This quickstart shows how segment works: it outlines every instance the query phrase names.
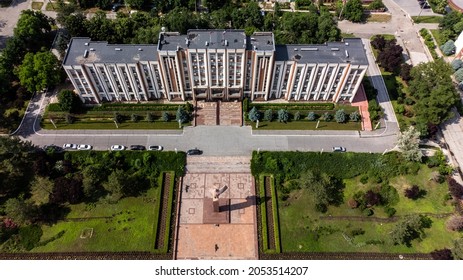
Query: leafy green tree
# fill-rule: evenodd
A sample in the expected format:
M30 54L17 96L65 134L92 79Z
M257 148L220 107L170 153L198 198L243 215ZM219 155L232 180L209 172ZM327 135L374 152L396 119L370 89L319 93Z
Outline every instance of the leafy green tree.
M186 123L190 120L190 116L186 110L185 110L183 106L179 106L176 113L176 121L182 123L180 124Z
M258 30L262 28L264 22L260 7L259 7L258 3L253 1L248 3L243 7L236 9L232 12L232 27L236 29L242 29L248 27L253 27Z
M139 116L137 114L133 113L132 115L131 113L131 121L134 122L138 122L139 120Z
M406 247L411 247L411 242L416 239L420 239L425 238L424 229L430 228L432 223L431 219L423 215L418 215L414 214L405 218L406 219L396 224L395 228L393 230L390 235L392 240L394 244L402 244L408 246Z
M167 26L169 31L174 31L179 32L182 34L186 34L188 29L196 25L197 21L196 20L196 16L190 11L186 8L182 7L177 7L169 12L165 17L164 21Z
M30 200L34 202L35 205L41 205L45 204L49 202L49 197L52 192L53 188L53 182L47 177L36 176L34 180L34 181L31 182L30 189L31 196Z
M420 133L412 125L405 131L400 133L398 139L397 145L402 153L404 158L409 161L415 161L420 162L422 158L422 154L419 148L419 143Z
M309 170L303 173L302 173L298 181L300 186L307 189L315 198L317 202L316 207L317 211L323 212L327 210L327 205L340 205L343 201L343 193L344 185L341 180L338 179L325 173L321 173Z
M109 175L107 181L102 184L104 188L108 193L108 199L111 201L116 202L120 200L125 194L126 188L130 186L129 181L127 175L124 171L120 169L116 169Z
M54 20L45 15L41 11L26 10L22 10L16 26L14 29L14 37L22 43L24 48L28 51L34 52L39 50L47 44L47 38L51 30L52 23L54 25Z
M154 122L154 117L153 113L149 112L148 112L145 119L146 119L147 122Z
M87 30L88 34L92 40L97 41L107 41L111 43L116 43L115 36L116 31L115 30L115 21L108 19L103 11L97 11L94 16L90 19L84 22L85 29Z
M114 114L113 121L115 121L117 123L122 123L124 119L124 118L120 113L116 112Z
M451 109L460 99L452 83L450 76L453 73L451 67L441 59L432 62L419 64L412 69L411 73L412 79L409 84L410 93L416 101L416 103L413 108L416 114L417 120L425 124L431 123L436 125L440 124L452 116Z
M27 53L22 63L18 68L16 72L20 80L21 85L31 92L40 91L48 87L57 85L60 81L61 75L60 63L54 54L48 51L38 52L35 54L31 53Z
M289 114L288 110L284 109L280 109L279 111L278 109L278 120L279 122L283 122L286 123L289 119Z
M350 0L345 3L344 11L342 16L346 19L353 22L360 22L363 20L364 8L363 8L361 0Z
M273 119L273 110L271 109L267 109L264 113L264 120L266 121L270 121L270 123Z
M4 211L7 217L11 218L15 223L20 224L25 224L30 223L33 216L34 209L33 205L29 202L27 202L23 199L13 198L9 198L4 204Z
M129 6L131 8L137 9L141 9L145 1L146 0L125 0L125 4Z
M162 116L161 118L164 122L168 122L170 120L170 116L168 112L162 112Z
M411 76L410 74L413 67L413 66L407 63L403 63L401 64L400 73L400 77L406 82L410 81L411 80Z
M448 40L445 44L441 46L441 49L444 54L448 56L454 54L456 49L455 42L452 40Z
M137 29L136 29L134 38L132 38L131 43L134 44L157 44L158 42L159 34L161 31L161 26L157 25L149 27L144 27Z
M382 1L383 0L376 0L372 1L368 6L368 9L373 10L379 10L385 8L385 6Z
M256 107L253 107L250 111L248 116L249 120L255 122L260 119L260 114Z
M336 18L332 16L330 12L328 11L321 10L320 15L318 18L318 27L316 33L316 39L317 37L316 43L324 43L328 41L339 41L341 38L341 32L337 25L337 23Z
M73 91L69 90L62 90L58 95L58 101L60 105L61 110L68 112L73 112L77 111L80 107L81 105L81 101L79 98Z
M383 67L386 71L393 72L397 71L400 65L402 64L403 60L402 55L403 49L400 45L396 44L396 39L387 41L386 45L383 50L379 52L377 59L381 67Z
M323 115L324 122L325 121L327 121L328 122L332 120L332 116L329 112L325 112Z
M340 109L335 112L335 118L336 122L341 123L347 122L346 121L347 119L346 114L344 110L345 109Z
M295 121L299 121L301 117L301 115L299 111L297 111L294 115L294 119Z
M86 198L91 199L96 199L100 196L102 192L101 185L102 181L105 179L107 174L103 165L101 164L94 164L86 166L82 170L82 185L84 194Z

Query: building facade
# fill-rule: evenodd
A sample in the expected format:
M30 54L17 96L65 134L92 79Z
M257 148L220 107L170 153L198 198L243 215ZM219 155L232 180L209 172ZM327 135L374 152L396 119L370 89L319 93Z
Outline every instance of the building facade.
M96 103L116 101L130 101L134 102L164 99L178 101L194 100L221 101L241 100L246 96L252 100L263 100L281 99L291 101L324 101L329 102L352 101L366 72L368 63L361 39L356 38L346 39L342 42L331 42L319 45L275 45L272 32L257 32L250 36L246 36L243 30L189 30L185 36L175 32L161 32L157 45L112 45L105 42L94 42L87 38L72 38L63 62L63 66L76 91L84 103Z

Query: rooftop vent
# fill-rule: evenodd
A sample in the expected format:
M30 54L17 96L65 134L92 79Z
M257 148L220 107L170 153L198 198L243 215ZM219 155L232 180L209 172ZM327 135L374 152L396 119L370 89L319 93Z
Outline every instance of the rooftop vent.
M225 40L224 43L225 46L228 46L228 40Z
M115 51L122 51L122 49L120 48L115 48Z
M95 51L95 49L94 48L90 48L90 51Z
M84 58L87 58L88 56L88 50L85 50L84 53Z
M142 48L138 48L138 51L143 51L143 49Z
M205 43L205 46L208 46L209 44L209 42L207 40Z
M339 48L335 47L331 48L331 51L339 51Z
M349 43L347 42L344 43L346 44L344 45L349 46Z
M294 51L297 51L298 49L299 48L294 48Z
M345 54L348 59L349 55L349 54L347 50L345 50Z
M318 51L318 48L314 47L311 47L307 48L301 48L301 51Z
M85 42L84 45L87 46L90 44L87 42Z

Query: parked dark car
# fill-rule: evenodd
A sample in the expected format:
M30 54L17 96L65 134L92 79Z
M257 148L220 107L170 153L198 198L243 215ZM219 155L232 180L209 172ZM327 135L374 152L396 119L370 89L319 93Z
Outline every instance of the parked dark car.
M201 155L203 152L200 150L196 148L195 149L191 149L186 152L188 156L189 155Z
M130 148L130 150L144 150L146 149L145 146L141 145L131 145Z

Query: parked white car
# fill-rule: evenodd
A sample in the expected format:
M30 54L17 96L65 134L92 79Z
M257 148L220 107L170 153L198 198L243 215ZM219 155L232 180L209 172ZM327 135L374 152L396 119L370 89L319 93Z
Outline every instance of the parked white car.
M122 145L112 145L110 149L112 151L121 151L126 149L126 147Z
M161 146L154 145L150 145L148 148L148 150L153 151L162 151L163 149L163 147Z
M92 146L90 145L85 144L82 144L78 145L77 149L80 150L92 150Z
M75 150L77 149L77 145L75 144L64 144L63 147L63 149Z

